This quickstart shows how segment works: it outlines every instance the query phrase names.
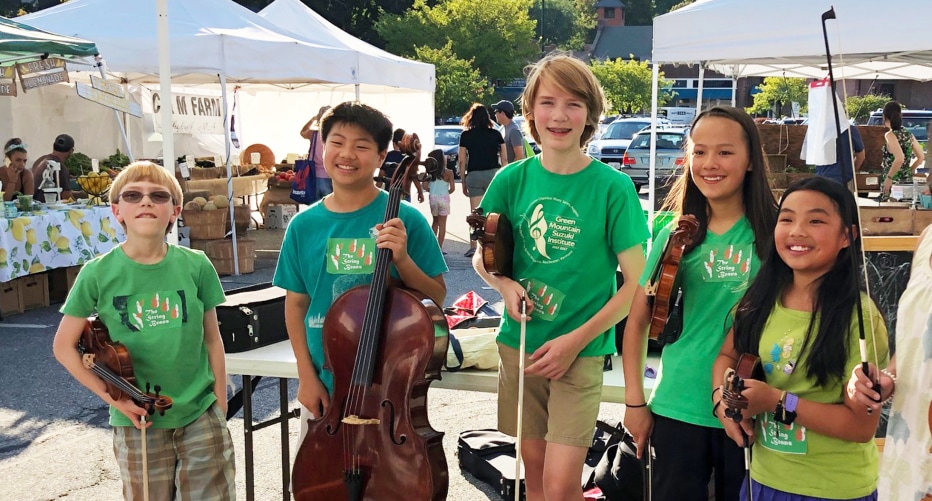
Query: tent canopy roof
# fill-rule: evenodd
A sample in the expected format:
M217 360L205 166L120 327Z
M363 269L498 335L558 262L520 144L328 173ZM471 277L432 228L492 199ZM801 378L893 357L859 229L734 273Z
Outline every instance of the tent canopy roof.
M433 65L403 58L382 50L352 36L337 27L298 0L276 0L260 11L258 15L271 22L294 38L322 46L342 48L353 51L357 57L358 77L361 83L375 83L396 87L416 88L422 90L433 91L435 87Z
M95 44L86 40L50 33L0 16L0 61L7 61L44 55L86 57L98 55L98 51Z
M309 84L316 83L353 84L358 83L353 67L346 62L354 59L350 50L312 44L286 35L270 22L230 0L168 0L170 51L173 84L217 83L217 74L225 74L228 81L234 83ZM134 82L158 82L158 41L155 2L115 0L71 0L65 3L17 18L43 29L95 40L109 67Z
M699 0L692 4L654 19L653 63L699 63L720 72L737 77L750 76L778 76L822 78L828 74L821 15L833 6L833 0ZM932 16L932 3L927 0L890 0L880 9L875 0L846 0L835 4L836 19L826 21L834 74L837 79L908 79L922 81L932 80L932 44L928 36L928 23ZM748 22L755 18L762 22Z

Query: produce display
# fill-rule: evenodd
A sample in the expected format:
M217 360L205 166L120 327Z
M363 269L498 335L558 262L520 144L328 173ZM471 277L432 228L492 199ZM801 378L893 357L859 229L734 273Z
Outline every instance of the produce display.
M81 189L89 195L89 200L88 205L100 205L104 204L101 196L109 190L112 180L109 174L105 172L91 172L87 174L78 176L76 180Z

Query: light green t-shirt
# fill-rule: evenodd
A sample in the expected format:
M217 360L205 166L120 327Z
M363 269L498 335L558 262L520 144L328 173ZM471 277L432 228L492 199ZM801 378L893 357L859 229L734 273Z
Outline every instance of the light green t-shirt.
M751 469L752 479L775 489L800 495L832 499L852 499L870 495L876 487L878 478L878 453L874 442L858 443L821 435L795 423L789 427L774 421L772 411L757 416L757 440L754 445ZM790 310L777 303L765 324L760 342L759 355L770 386L793 393L803 399L826 404L842 404L847 376L825 386L817 386L815 380L807 376L805 367L807 355L799 356L811 316L810 312ZM865 324L869 361L877 361L884 367L888 360L888 338L885 325L877 307L862 293L862 308L865 320L874 312L872 325ZM856 312L852 312L852 319L849 327L848 358L843 374L848 375L860 361L858 320ZM872 335L876 341L876 356Z
M290 291L308 295L312 298L305 319L308 346L312 361L322 382L329 391L333 392L333 373L323 369L324 355L322 332L325 317L334 300L353 287L371 283L377 255L375 243L376 225L383 222L389 194L381 190L377 197L365 207L349 213L331 212L321 201L298 214L290 222L286 231L272 284ZM402 200L398 215L406 227L408 253L416 265L430 278L446 273L447 268L437 240L423 215L411 205ZM396 270L391 266L391 273L397 278Z
M486 213L504 214L512 224L515 244L513 277L528 290L528 297L537 305L527 326L526 351L531 353L547 341L568 333L590 319L616 292L615 272L618 266L617 254L642 243L648 236L646 221L630 178L595 159L579 172L567 175L556 174L544 169L537 156L512 163L497 173L482 200L481 207ZM580 353L580 357L615 353L614 330L610 329L590 342ZM520 324L503 313L503 321L498 338L499 342L517 349L519 345Z
M708 230L702 243L684 256L678 269L678 275L683 291L683 330L677 342L664 347L656 381L648 403L654 413L694 425L721 428L721 423L711 414L712 406L709 396L713 363L719 352L728 328L729 312L744 294L760 265L754 246L754 233L746 217L742 217L727 231L720 236ZM640 284L644 287L662 255L663 249L676 220L659 233L649 257Z
M213 389L215 380L209 365L204 337L203 321L204 313L222 303L225 298L217 273L203 252L170 245L165 258L159 263L148 265L138 263L127 257L120 246L86 263L78 274L74 286L60 310L63 314L76 317L87 317L96 311L109 332L111 339L125 345L130 355L138 388L145 390L147 384L160 386L161 394L173 399L173 406L162 415L156 413L151 416L152 427L165 429L182 428L197 419L216 399ZM132 426L131 421L111 405L109 422L113 426Z

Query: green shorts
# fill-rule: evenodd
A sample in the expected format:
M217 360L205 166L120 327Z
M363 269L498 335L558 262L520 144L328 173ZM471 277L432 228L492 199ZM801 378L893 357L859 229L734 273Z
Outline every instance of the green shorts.
M549 442L587 448L591 445L593 432L600 408L604 356L578 357L561 378L554 381L539 376L525 375L524 388L522 438L533 439L543 439ZM498 428L502 432L513 436L517 435L518 367L518 350L499 343ZM525 366L529 366L532 362L526 359Z

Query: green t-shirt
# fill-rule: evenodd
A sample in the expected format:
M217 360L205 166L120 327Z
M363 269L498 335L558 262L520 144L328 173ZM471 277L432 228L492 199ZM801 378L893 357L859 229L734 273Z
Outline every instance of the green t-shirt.
M728 230L720 235L707 230L704 242L684 256L677 271L683 291L683 330L677 342L664 347L656 381L649 402L652 412L666 417L699 426L722 428L720 422L712 416L710 397L712 366L720 350L728 327L727 320L729 312L743 295L760 266L754 245L754 233L746 217L742 217ZM643 286L647 283L662 254L664 246L675 224L675 220L659 233L648 258L644 273L639 283Z
M646 221L630 178L595 159L579 172L567 175L555 174L543 168L537 156L510 164L497 173L482 200L481 207L487 213L503 214L512 222L515 245L514 258L514 278L528 290L528 297L537 305L527 326L526 351L531 353L547 341L572 331L594 316L616 292L615 270L618 266L617 254L640 244L648 238ZM615 353L614 330L610 329L590 342L580 353L580 357ZM504 344L518 349L521 324L504 314L498 340Z
M138 263L127 257L120 246L86 263L78 274L74 286L60 310L63 314L76 317L87 317L96 311L109 332L111 339L125 345L130 354L138 389L145 390L147 383L153 388L158 384L163 395L172 398L174 404L163 416L156 413L151 416L152 427L165 429L182 428L197 419L216 399L213 389L215 379L208 362L203 325L204 312L214 308L226 299L215 269L203 252L169 244L167 254L161 262L149 265ZM111 405L109 422L113 426L132 426L131 421Z
M334 300L353 287L371 283L377 252L375 245L376 225L383 222L389 193L381 191L374 201L357 211L346 213L331 212L320 201L296 215L287 227L274 277L273 284L289 291L310 295L311 301L305 320L308 347L315 368L328 391L333 392L333 374L323 369L324 357L322 331L325 316ZM447 267L435 236L423 215L411 205L402 201L399 216L405 227L408 240L408 252L415 263L430 278L446 273ZM397 278L397 273L392 265L391 272Z
M873 442L859 443L828 437L809 430L796 423L788 427L773 420L773 412L766 412L757 418L757 440L754 445L751 469L752 478L763 484L782 491L805 496L834 499L854 499L869 495L876 488L878 477L878 452ZM830 382L827 386L817 386L815 380L808 377L805 368L807 355L799 356L812 313L787 309L778 303L771 312L761 336L759 353L769 386L793 393L801 398L820 403L843 404L847 377ZM872 330L870 325L865 325L869 361L877 361L871 339L873 333L881 367L885 366L888 359L887 331L879 311L866 295L862 295L862 309L866 320L870 311L875 312ZM849 326L848 359L843 373L847 376L860 361L858 320L856 312L852 312L852 319Z

